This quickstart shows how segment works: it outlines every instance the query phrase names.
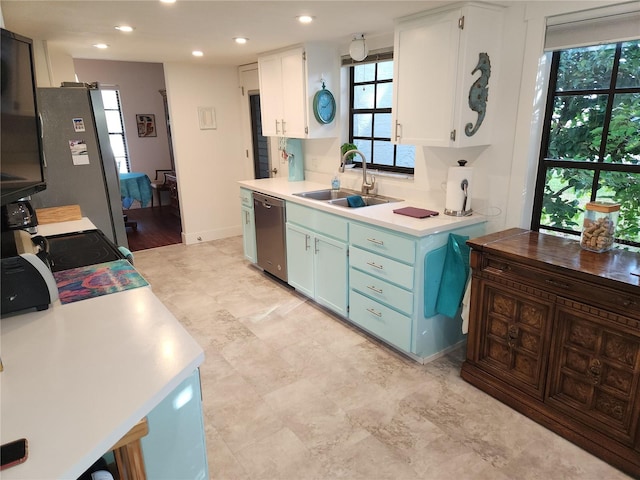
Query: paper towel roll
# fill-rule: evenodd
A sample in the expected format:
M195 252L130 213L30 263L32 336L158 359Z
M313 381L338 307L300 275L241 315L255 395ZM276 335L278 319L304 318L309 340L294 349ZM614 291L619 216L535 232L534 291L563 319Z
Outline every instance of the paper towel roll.
M449 167L446 189L445 214L455 216L461 216L470 215L472 211L471 206L471 198L473 169L469 167L459 166ZM465 200L465 192L462 186L465 179L467 183L466 194L466 203Z

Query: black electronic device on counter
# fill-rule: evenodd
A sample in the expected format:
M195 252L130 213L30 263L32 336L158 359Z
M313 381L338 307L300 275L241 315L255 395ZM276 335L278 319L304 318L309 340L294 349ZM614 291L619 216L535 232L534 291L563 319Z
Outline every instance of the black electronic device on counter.
M24 253L17 256L2 258L0 273L1 309L1 316L14 313L31 310L46 310L51 303L58 299L58 291L54 277L50 269L37 255L30 253Z

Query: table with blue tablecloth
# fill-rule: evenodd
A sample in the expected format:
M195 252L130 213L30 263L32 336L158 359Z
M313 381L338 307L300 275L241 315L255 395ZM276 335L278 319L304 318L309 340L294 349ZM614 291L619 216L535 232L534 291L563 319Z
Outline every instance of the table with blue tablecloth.
M131 173L119 173L120 181L121 195L124 208L129 209L135 200L139 201L141 207L145 207L150 203L152 196L151 183L149 178L146 174L133 172Z

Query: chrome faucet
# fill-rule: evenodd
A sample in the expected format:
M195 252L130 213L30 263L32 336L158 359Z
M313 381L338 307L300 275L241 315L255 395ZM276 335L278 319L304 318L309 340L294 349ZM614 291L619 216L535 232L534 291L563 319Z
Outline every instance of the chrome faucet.
M348 156L352 154L357 154L361 156L362 162L362 173L363 175L361 191L363 195L369 195L373 193L375 186L375 177L372 175L367 175L366 159L364 155L361 151L357 150L348 150L342 157L340 166L339 170L341 173L344 172L346 160Z

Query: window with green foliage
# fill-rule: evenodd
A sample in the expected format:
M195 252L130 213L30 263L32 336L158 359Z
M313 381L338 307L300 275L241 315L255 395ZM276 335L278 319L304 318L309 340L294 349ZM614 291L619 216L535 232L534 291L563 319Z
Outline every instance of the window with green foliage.
M393 75L393 60L386 60L377 62L358 64L350 67L350 84L351 88L350 109L350 124L349 139L365 156L370 167L382 170L413 174L414 168L415 147L408 145L395 145L391 144L392 121ZM355 156L354 162L357 166L361 166L360 156Z
M621 208L615 237L618 243L640 247L640 41L627 42L572 49L554 52L552 57L551 74L536 186L531 229L580 235L585 204L593 200L619 203Z

